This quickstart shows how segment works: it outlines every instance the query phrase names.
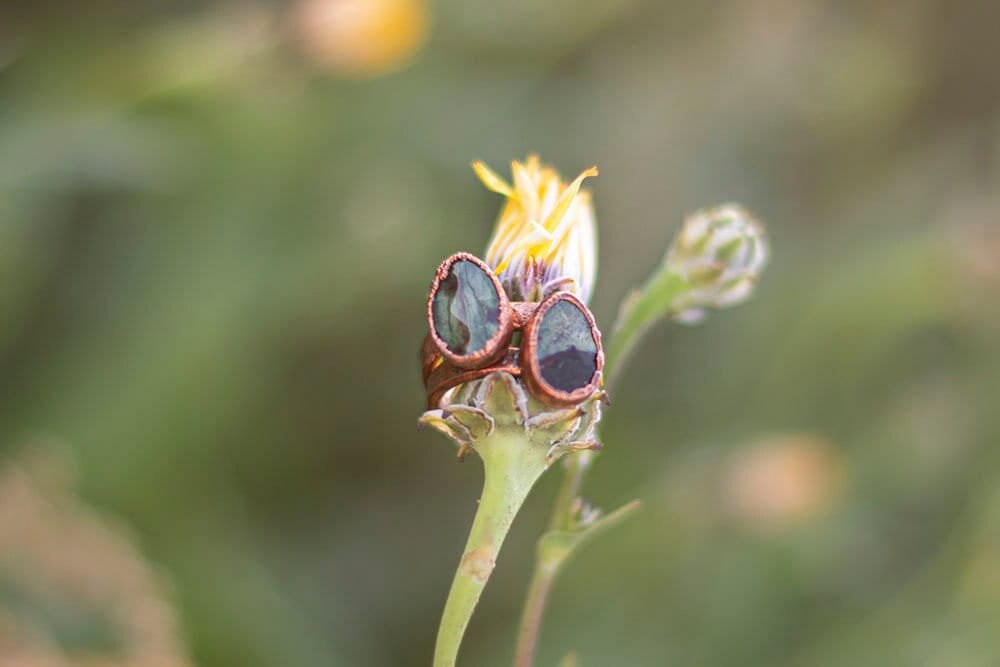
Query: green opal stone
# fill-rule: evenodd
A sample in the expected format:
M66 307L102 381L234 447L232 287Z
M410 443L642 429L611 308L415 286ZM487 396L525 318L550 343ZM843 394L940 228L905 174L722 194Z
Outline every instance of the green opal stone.
M591 380L597 369L597 344L592 334L589 322L583 312L571 301L561 300L545 312L539 326L536 352L542 378L553 388L567 392L586 386Z
M470 261L460 260L453 264L447 277L441 281L432 301L432 318L436 334L444 341L449 351L463 356L478 352L495 335L499 328L500 307L499 296L491 279L480 267Z

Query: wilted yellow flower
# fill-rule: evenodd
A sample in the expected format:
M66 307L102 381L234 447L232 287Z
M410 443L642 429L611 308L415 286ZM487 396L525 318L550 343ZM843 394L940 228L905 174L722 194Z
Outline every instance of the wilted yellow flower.
M406 64L425 41L428 29L428 13L424 0L300 0L295 10L294 27L301 48L319 64L342 73L358 76L371 76L381 74Z
M597 266L596 221L589 192L580 188L585 178L598 175L597 167L586 169L570 184L565 184L555 170L541 164L537 156L530 155L525 162L512 161L513 186L506 182L480 161L473 164L476 173L487 188L505 196L507 200L499 216L494 233L486 253L486 262L495 270L511 299L537 301L555 291L570 291L587 303L593 290Z

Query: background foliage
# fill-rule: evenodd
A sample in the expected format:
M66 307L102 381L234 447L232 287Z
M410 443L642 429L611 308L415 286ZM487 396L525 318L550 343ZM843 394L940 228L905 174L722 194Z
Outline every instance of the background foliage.
M646 510L586 550L559 581L542 639L540 665L553 665L572 647L583 665L994 665L1000 662L1000 419L996 410L1000 373L1000 48L995 37L1000 5L990 0L883 2L747 0L725 3L588 0L410 3L371 37L351 42L315 5L93 0L0 7L0 456L9 463L42 447L72 462L81 498L131 534L139 551L166 583L194 664L207 666L424 665L482 479L477 462L458 465L443 438L413 429L422 406L417 357L426 287L439 260L456 250L482 251L500 201L477 184L468 163L480 157L496 167L534 150L568 176L597 163L602 175L592 182L601 233L601 269L593 308L607 328L626 289L645 280L684 215L709 203L740 200L769 225L774 259L753 302L694 327L659 327L638 350L606 417L606 449L589 481L589 496L606 507L642 496ZM552 474L529 500L466 640L477 665L506 665L530 566L533 539L544 525L557 481ZM57 640L70 659L86 650ZM383 44L373 57L357 45Z

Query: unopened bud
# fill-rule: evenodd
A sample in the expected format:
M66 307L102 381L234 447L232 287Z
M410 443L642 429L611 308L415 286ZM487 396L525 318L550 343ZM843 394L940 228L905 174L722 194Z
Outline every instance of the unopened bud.
M670 248L665 259L667 270L682 277L690 285L678 310L679 319L690 321L700 319L704 309L710 307L721 308L741 303L749 298L760 274L767 263L769 251L763 226L741 206L729 204L697 212L688 218Z

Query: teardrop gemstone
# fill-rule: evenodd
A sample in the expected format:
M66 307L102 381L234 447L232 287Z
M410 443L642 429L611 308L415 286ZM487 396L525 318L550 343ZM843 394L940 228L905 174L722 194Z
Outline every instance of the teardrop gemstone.
M589 384L597 369L597 344L586 316L573 301L561 300L552 305L544 314L539 325L536 351L541 377L554 389L571 392Z
M470 355L482 349L495 335L499 329L500 307L499 297L494 283L481 267L467 260L460 260L453 263L446 278L441 280L432 301L432 316L435 333L446 345L448 350L458 355Z

